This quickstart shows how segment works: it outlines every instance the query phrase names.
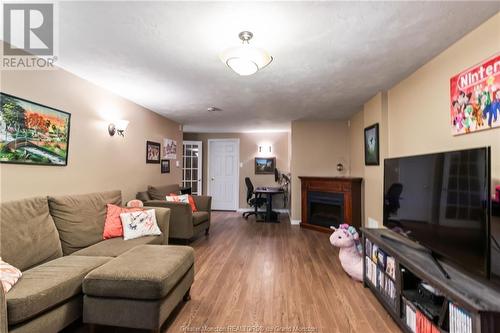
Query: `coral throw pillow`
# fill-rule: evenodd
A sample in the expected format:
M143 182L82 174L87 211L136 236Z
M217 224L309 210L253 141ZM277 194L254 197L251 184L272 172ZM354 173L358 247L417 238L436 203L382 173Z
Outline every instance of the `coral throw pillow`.
M15 267L5 262L0 258L0 278L2 285L3 288L5 292L6 293L10 290L22 275L21 271Z
M190 205L193 212L197 212L198 210L192 196L187 194L183 195L177 195L173 193L170 193L170 195L166 197L166 200L170 202L180 202L187 203Z
M124 240L128 240L150 235L161 235L161 231L158 226L156 219L155 210L151 209L125 213L120 214L120 218L122 223L123 229Z
M143 209L139 208L126 208L111 204L107 204L107 213L104 228L103 235L103 239L108 239L116 237L123 237L123 232L122 223L120 218L120 214L128 212L139 211Z

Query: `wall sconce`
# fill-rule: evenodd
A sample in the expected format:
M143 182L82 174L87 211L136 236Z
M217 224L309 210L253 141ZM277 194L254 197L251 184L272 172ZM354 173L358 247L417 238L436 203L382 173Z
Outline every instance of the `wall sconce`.
M120 136L124 137L124 133L127 127L128 127L129 121L127 120L118 120L114 122L116 123L110 123L108 126L108 132L110 136L114 136L116 132Z
M272 146L270 145L259 145L258 148L258 152L261 153L271 153L272 151Z

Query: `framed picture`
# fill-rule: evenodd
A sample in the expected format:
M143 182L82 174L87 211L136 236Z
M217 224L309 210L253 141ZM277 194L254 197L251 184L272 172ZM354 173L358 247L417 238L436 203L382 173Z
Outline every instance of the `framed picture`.
M163 159L176 159L177 146L177 142L174 140L168 139L164 139L163 150Z
M159 164L160 162L160 153L161 147L160 143L150 141L146 141L146 163Z
M450 120L449 124L452 135L457 135L466 134L483 130L495 128L500 128L500 119L497 115L500 111L500 89L498 89L498 83L500 80L500 71L495 70L500 62L500 52L491 57L469 68L454 76L450 80Z
M256 157L255 160L255 174L274 174L274 172L276 164L276 158L274 157Z
M0 92L0 163L58 166L66 166L68 159L71 114L57 109Z
M380 165L379 158L379 125L378 123L364 129L364 136L365 158L365 165Z
M161 174L170 173L170 160L166 159L162 159L164 160L161 160Z

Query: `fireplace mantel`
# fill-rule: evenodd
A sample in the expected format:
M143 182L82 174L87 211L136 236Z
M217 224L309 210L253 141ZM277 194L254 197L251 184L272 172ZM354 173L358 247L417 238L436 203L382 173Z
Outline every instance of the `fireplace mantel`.
M343 214L341 222L350 224L357 228L361 227L361 188L362 178L354 177L319 177L299 176L301 183L302 210L301 219L301 227L313 229L325 232L331 232L330 228L311 223L313 221L308 221L309 213L308 209L309 205L308 198L310 193L334 193L343 195Z

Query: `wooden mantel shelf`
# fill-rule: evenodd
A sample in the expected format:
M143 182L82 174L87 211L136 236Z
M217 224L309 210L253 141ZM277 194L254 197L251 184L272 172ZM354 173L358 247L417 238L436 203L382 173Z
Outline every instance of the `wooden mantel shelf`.
M358 177L335 177L313 176L298 176L301 181L301 227L303 227L325 232L331 232L330 228L308 223L308 192L341 193L343 196L344 208L343 223L350 224L357 228L361 227L361 188L362 178Z

